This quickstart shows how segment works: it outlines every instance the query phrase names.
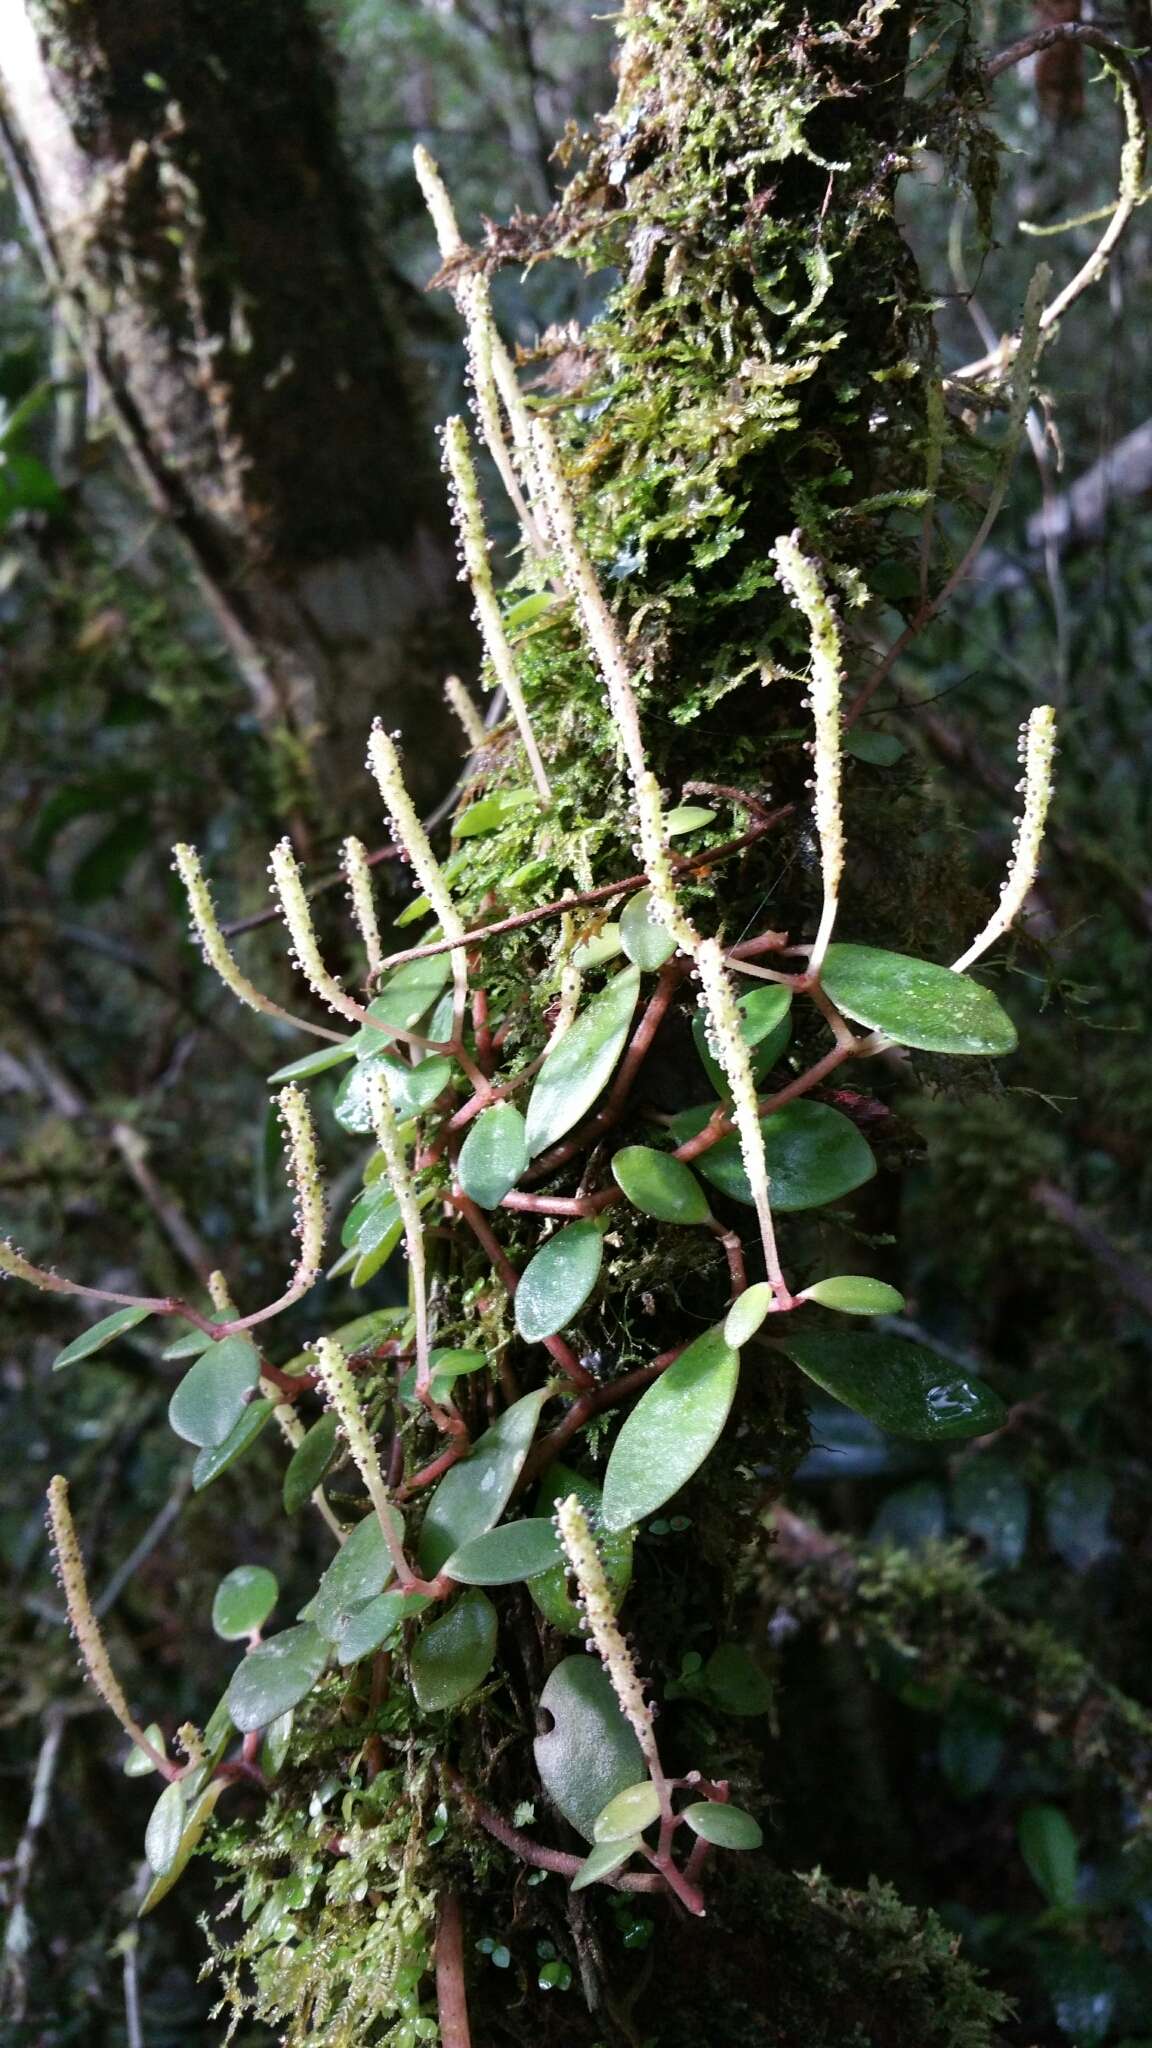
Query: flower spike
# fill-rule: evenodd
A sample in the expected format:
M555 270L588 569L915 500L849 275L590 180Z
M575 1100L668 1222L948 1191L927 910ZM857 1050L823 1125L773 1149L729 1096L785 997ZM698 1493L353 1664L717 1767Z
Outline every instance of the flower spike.
M195 848L183 842L173 846L174 865L186 892L194 934L198 939L206 962L240 1001L257 1012L285 1021L313 1035L339 1043L340 1034L292 1015L261 992L241 970L233 958L218 920L208 884Z
M353 919L364 943L370 979L378 973L383 963L383 951L376 913L368 855L362 841L350 835L343 841L342 864L348 885Z
M835 610L815 563L801 551L798 533L778 538L773 553L779 579L806 620L809 629L811 666L810 698L814 727L814 814L820 846L823 884L822 914L809 964L809 973L817 975L827 950L836 918L845 851L841 804L842 740L841 727L841 699L844 676L841 634Z
M1056 713L1051 705L1037 705L1021 730L1020 752L1024 767L1023 781L1017 786L1025 797L1013 853L997 907L985 927L965 952L953 964L953 972L963 973L1010 927L1020 913L1037 877L1047 817L1053 792L1056 727Z

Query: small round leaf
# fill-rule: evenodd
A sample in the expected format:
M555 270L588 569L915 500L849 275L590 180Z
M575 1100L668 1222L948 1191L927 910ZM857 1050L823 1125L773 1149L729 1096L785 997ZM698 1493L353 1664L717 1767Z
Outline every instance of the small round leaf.
M876 1162L865 1139L848 1117L824 1104L800 1100L791 1103L761 1121L773 1209L779 1213L805 1210L839 1200L875 1175ZM751 1205L752 1197L737 1133L733 1133L705 1151L693 1162L698 1172L731 1199ZM711 1105L677 1114L671 1125L678 1142L697 1134L710 1119Z
M579 1314L595 1288L603 1257L603 1236L596 1222L580 1219L555 1233L532 1258L520 1278L514 1301L516 1327L527 1342L538 1342L564 1329Z
M904 1298L894 1287L868 1276L844 1275L818 1281L803 1291L802 1299L848 1314L861 1315L889 1315L899 1313L905 1306Z
M528 1156L524 1117L512 1103L498 1103L483 1111L472 1124L461 1150L457 1164L457 1176L464 1192L483 1209L495 1209L515 1185L527 1166Z
M540 1711L552 1724L534 1742L535 1761L544 1790L565 1818L590 1842L596 1817L615 1794L639 1780L645 1767L639 1744L617 1701L609 1676L597 1661L583 1654L563 1659L550 1675L540 1697Z
M214 1343L190 1368L174 1392L168 1408L168 1422L177 1436L199 1447L214 1447L223 1443L240 1420L249 1396L259 1381L260 1365L258 1350L245 1334L236 1334Z
M613 1174L620 1188L635 1208L661 1222L684 1225L706 1224L712 1219L708 1202L695 1176L687 1165L667 1154L645 1146L634 1145L617 1152L612 1161Z
M442 1615L424 1628L411 1649L410 1676L417 1703L426 1712L443 1711L456 1705L474 1691L485 1679L495 1656L498 1617L489 1599L479 1590L470 1590Z
M217 1635L226 1640L238 1640L249 1636L261 1628L273 1610L278 1596L278 1582L272 1572L260 1566L242 1565L229 1572L217 1587L212 1606L212 1625Z
M691 1829L700 1837L716 1846L731 1850L748 1851L760 1848L763 1839L761 1829L753 1817L742 1809L717 1802L707 1801L691 1805L684 1810L682 1817Z
M593 1837L596 1843L614 1843L638 1836L660 1816L660 1802L657 1790L650 1780L643 1780L617 1793L604 1807L594 1822Z
M263 1729L308 1696L322 1673L329 1657L329 1645L311 1624L305 1623L292 1627L250 1651L234 1673L227 1692L228 1708L236 1728L243 1733Z
M651 891L644 888L632 898L622 912L619 923L619 935L622 948L629 960L642 971L655 971L664 965L676 951L676 940L651 914Z

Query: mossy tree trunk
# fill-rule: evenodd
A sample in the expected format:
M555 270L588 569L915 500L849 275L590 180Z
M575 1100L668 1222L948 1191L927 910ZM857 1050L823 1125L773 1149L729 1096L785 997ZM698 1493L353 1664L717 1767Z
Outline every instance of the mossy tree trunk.
M419 717L433 743L424 754L424 789L434 781L437 741L448 733L439 699L440 679L469 652L435 454L408 363L403 284L375 260L364 203L341 146L333 72L316 17L300 0L158 0L6 0L0 12L0 120L9 168L46 271L150 501L180 535L266 726L296 747L296 773L331 799L361 762L364 724L374 710Z

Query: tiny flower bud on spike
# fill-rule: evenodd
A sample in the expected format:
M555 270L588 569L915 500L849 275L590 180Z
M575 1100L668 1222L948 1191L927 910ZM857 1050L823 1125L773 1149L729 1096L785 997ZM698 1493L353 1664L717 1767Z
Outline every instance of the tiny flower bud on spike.
M1037 877L1045 827L1053 790L1056 725L1056 713L1051 705L1036 705L1021 732L1021 751L1025 768L1023 786L1024 802L1012 857L997 906L985 927L962 956L953 965L953 972L964 973L999 937L1006 933L1022 909Z

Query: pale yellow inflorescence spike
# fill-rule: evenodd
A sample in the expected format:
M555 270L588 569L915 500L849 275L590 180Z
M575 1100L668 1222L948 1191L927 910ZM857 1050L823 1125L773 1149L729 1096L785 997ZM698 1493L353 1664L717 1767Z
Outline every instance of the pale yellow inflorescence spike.
M541 800L547 805L551 802L551 788L532 728L493 582L480 494L465 423L458 415L448 419L444 431L445 460L453 488L454 509L467 575L473 592L480 629L495 677L507 695Z
M342 866L348 885L353 918L365 948L369 977L376 975L383 966L383 950L376 912L369 858L362 840L350 834L344 840L342 850Z
M296 1085L288 1085L276 1097L276 1106L285 1126L288 1166L294 1190L299 1256L291 1287L293 1293L301 1293L314 1283L321 1269L326 1225L326 1208L323 1181L318 1158L315 1128L307 1095Z
M67 1480L59 1474L51 1480L47 1495L49 1525L57 1567L71 1624L87 1674L95 1690L133 1742L169 1780L180 1773L148 1737L131 1714L128 1703L114 1672L91 1602L82 1555L70 1509Z
M521 479L533 498L536 494L531 455L529 413L510 357L495 326L487 280L476 273L462 273L452 288L466 325L470 366L478 416L485 441L517 514L526 540L538 555L544 553L544 542L521 488ZM441 257L446 263L465 249L452 203L436 162L421 144L414 150L414 168L435 229ZM508 417L522 479L518 478L503 435L498 398Z
M754 1073L749 1049L742 1030L742 1021L720 945L715 939L703 939L696 948L696 964L708 1020L708 1033L714 1054L728 1082L743 1159L757 1213L768 1277L778 1296L786 1298L789 1293L780 1264L771 1210L769 1177Z
M329 1404L338 1419L352 1457L370 1498L399 1578L403 1581L411 1579L412 1574L404 1556L401 1538L377 1455L345 1352L335 1339L324 1337L315 1344L316 1370Z
M368 765L378 785L396 837L430 901L452 950L451 961L455 990L455 1029L460 1030L467 1001L468 976L464 923L452 899L450 889L405 782L401 760L394 741L377 719L369 736Z
M477 752L485 745L488 735L476 704L460 678L450 674L444 681L444 695L450 707L460 723L471 753Z
M406 1155L385 1073L377 1067L369 1081L369 1100L375 1135L384 1157L390 1186L402 1219L409 1266L416 1335L416 1386L418 1395L423 1399L431 1383L427 1305L426 1266L422 1217L415 1185Z
M186 892L192 924L206 962L239 1000L257 1012L286 1021L317 1036L335 1040L340 1035L295 1017L265 995L241 970L232 956L219 923L207 881L196 849L182 841L173 847L174 865Z
M1021 753L1025 773L1019 787L1025 798L1011 860L996 910L971 945L953 964L953 972L963 973L1000 937L1006 933L1023 908L1037 877L1046 823L1053 793L1056 732L1056 712L1051 705L1037 705L1021 730Z
M822 913L809 964L810 973L818 973L830 942L836 916L845 855L841 800L842 752L841 703L844 678L842 639L836 612L815 562L803 553L796 533L778 538L773 553L779 579L804 617L809 630L811 671L810 698L814 729L814 815L820 847L823 889Z
M654 1782L663 1783L663 1775L656 1743L652 1711L645 1697L632 1653L620 1629L600 1555L584 1509L574 1493L560 1502L555 1512L558 1531L578 1587L583 1616L592 1641L611 1682L621 1709L632 1727Z

